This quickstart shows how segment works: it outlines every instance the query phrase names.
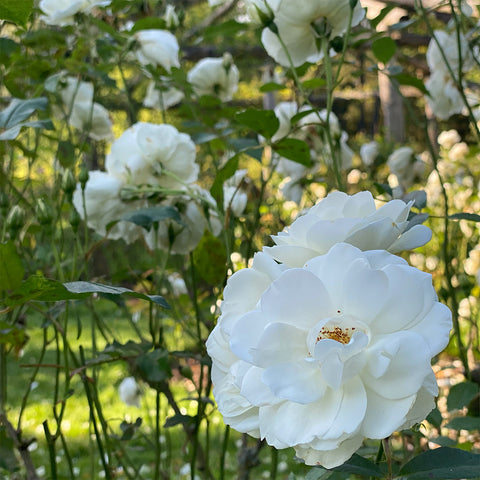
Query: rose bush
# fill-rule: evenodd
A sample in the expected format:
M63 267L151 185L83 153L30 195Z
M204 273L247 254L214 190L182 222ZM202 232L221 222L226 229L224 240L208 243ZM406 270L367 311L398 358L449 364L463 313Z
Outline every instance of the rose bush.
M313 258L302 268L290 268L277 264L262 252L257 254L251 269L241 270L231 277L225 290L221 316L206 345L213 362L212 377L216 401L226 423L238 430L262 438L277 448L294 447L297 455L310 465L320 464L329 469L342 464L360 447L364 437L381 439L424 419L434 407L437 388L430 362L448 343L452 320L449 309L438 302L430 275L409 266L403 259L381 250L363 252L351 245L339 243L324 255Z
M412 203L407 204L401 200L392 200L376 210L375 202L370 192L360 192L351 196L341 192L332 192L303 215L297 218L288 229L271 237L276 245L272 247L264 247L264 251L277 260L291 267L300 267L311 258L325 253L336 243L345 242L364 250L384 249L393 253L418 247L428 242L431 237L431 230L422 224L409 228L407 219Z

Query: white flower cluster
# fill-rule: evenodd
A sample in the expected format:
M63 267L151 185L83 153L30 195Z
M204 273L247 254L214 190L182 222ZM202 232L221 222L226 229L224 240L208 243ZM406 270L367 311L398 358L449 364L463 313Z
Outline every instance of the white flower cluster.
M101 235L108 235L112 239L122 239L130 243L143 236L151 248L159 247L175 254L186 254L194 248L209 225L216 235L221 227L215 216L216 203L209 193L193 183L197 180L199 167L196 161L196 152L194 143L188 135L180 132L173 126L165 124L158 125L140 122L127 129L122 136L114 141L105 163L106 171L91 171L84 190L78 185L73 197L74 205L82 217L87 220L87 225ZM165 191L164 199L153 205L172 208L180 214L181 223L172 218L158 222L158 228L147 231L133 223L121 219L127 213L152 205L142 198L127 201L125 190L143 187L153 188L160 194ZM211 209L210 224L206 219L204 213L205 204Z
M409 226L407 219L411 205L395 199L377 209L370 192L362 192L349 196L340 192L333 192L300 217L285 231L272 238L276 245L256 254L251 268L239 270L227 282L219 319L207 342L207 350L213 361L212 376L216 401L226 423L238 430L263 439L276 448L294 447L296 454L308 464L332 468L345 462L360 446L365 438L381 439L423 420L435 406L434 398L438 391L430 360L448 344L452 313L438 301L430 275L408 265L404 259L389 253L424 245L432 234L425 226Z
M96 7L102 7L110 4L112 0L40 0L39 5L38 5L44 14L40 17L44 22L50 25L56 25L60 26L73 25L75 22L74 15L78 13L89 13Z
M366 13L358 1L352 11L350 0L301 0L294 2L290 0L248 0L247 9L254 20L266 25L262 32L261 40L268 54L282 66L292 66L297 67L306 62L315 63L323 58L322 40L327 40L344 34L349 26L357 26Z
M63 105L63 112L67 117L68 123L73 127L81 131L87 131L89 137L95 140L108 140L112 138L112 123L107 109L93 100L94 96L94 87L92 83L81 81L72 77L66 77L60 80L60 95Z
M430 95L426 97L427 101L432 111L439 119L446 120L453 114L462 113L465 107L464 99L462 97L455 80L460 69L465 72L469 70L473 64L473 58L466 37L460 33L457 41L457 32L448 33L444 31L436 30L433 35L428 47L426 56L428 65L430 70L430 76L425 85Z

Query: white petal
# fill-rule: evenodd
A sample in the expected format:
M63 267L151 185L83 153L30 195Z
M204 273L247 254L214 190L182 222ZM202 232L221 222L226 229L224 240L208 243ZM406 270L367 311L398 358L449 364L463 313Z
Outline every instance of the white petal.
M252 363L251 349L255 348L260 337L268 322L267 318L261 311L252 311L240 317L233 327L230 338L230 347L233 353L246 362Z
M318 252L310 248L298 245L278 245L271 247L263 247L263 251L278 261L293 268L297 267L301 267L309 260L319 254Z
M424 225L415 225L400 236L388 249L390 252L395 253L406 250L410 250L418 247L424 245L430 241L432 237L432 232L430 228Z
M251 366L243 377L240 388L240 392L251 404L256 406L275 405L283 401L282 399L275 397L269 387L263 382L262 377L264 370L258 367Z

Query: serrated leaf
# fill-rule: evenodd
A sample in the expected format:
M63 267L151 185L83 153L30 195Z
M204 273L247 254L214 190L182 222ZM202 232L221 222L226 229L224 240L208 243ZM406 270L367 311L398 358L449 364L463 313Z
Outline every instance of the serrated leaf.
M251 108L235 114L235 119L241 124L249 128L258 134L266 138L271 138L279 128L279 121L272 110L260 110Z
M0 243L0 292L13 291L19 287L22 281L25 271L20 257L17 252L13 242L9 242L5 243Z
M37 110L44 110L47 108L48 102L47 98L43 97L38 97L38 98L23 100L16 98L13 99L7 108L0 112L0 128L8 129L19 124L25 120Z
M455 430L468 430L466 431L480 430L480 417L474 417L466 416L464 417L457 417L453 419L445 425L446 427Z
M456 220L467 220L471 221L480 222L480 215L471 213L461 212L463 213L456 213L451 215L450 214L448 218Z
M376 40L372 43L372 51L377 60L386 65L391 58L392 58L396 51L396 43L392 38L388 37L383 37Z
M349 460L342 465L334 468L333 471L345 472L348 473L378 478L384 478L385 476L380 467L373 462L355 453Z
M441 447L440 448L422 453L411 460L401 468L399 474L405 477L409 480L420 480L431 479L444 480L468 478L475 478L479 476L480 455L464 451L457 448Z
M144 228L148 231L150 230L155 222L163 221L169 219L173 220L180 225L184 225L184 224L177 209L172 206L157 206L155 207L147 207L130 212L127 213L120 218L123 220L131 222Z
M27 21L33 9L34 4L33 0L2 0L0 3L0 19L8 21L24 27L26 27Z
M465 406L469 404L472 399L479 393L480 389L479 385L473 382L468 381L464 381L451 387L447 399L447 408L449 412L456 409L461 409Z
M272 149L280 156L301 164L307 167L311 166L310 150L308 146L304 141L296 139L290 138L284 138L272 144Z
M141 293L122 287L117 287L91 282L83 281L62 283L51 279L47 279L40 275L33 275L28 278L10 295L5 299L4 303L9 307L20 305L30 301L57 301L82 299L87 297L94 293L107 295L120 295L147 300L157 304L165 308L169 308L168 304L162 296L156 295L148 295Z

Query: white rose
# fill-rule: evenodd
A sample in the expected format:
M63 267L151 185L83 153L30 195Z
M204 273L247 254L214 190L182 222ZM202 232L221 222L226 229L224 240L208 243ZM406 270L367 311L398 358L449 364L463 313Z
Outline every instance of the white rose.
M179 67L180 65L178 58L179 52L179 46L176 37L169 31L157 29L149 29L147 30L141 30L135 33L133 37L138 43L139 47L135 53L137 58L141 65L148 65L161 66L170 73L172 67Z
M166 12L165 10L164 18L167 28L172 29L173 29L179 26L180 22L177 13L176 13L174 5L168 4L166 7Z
M376 210L375 202L370 192L364 191L351 196L337 191L331 193L304 214L296 219L289 228L272 238L276 245L272 247L264 247L264 251L277 260L291 267L301 267L311 258L325 253L336 243L345 242L364 250L384 249L394 253L415 248L428 242L432 234L430 229L423 225L416 225L409 229L407 219L412 203L407 204L401 200L392 200Z
M199 168L195 162L196 154L195 145L188 135L180 132L173 126L165 124L158 125L144 122L138 122L128 129L117 139L112 143L111 152L107 155L105 164L107 172L115 177L120 178L126 183L137 185L142 184L158 185L167 188L183 188L184 185L197 180Z
M243 212L247 204L248 198L247 194L241 186L247 173L246 169L236 170L234 175L225 182L223 186L224 205L224 209L226 212L229 208L235 217L239 217Z
M103 236L107 235L107 227L110 223L118 220L125 214L132 210L140 208L141 204L138 202L126 203L121 200L121 190L124 185L122 181L104 172L98 171L89 171L89 178L84 192L85 200L84 204L82 192L80 185L78 185L73 195L73 204L83 220L85 220L85 210L87 225L99 234ZM131 243L143 235L143 229L130 222L124 221L118 221L108 232L108 238L115 240L122 239L127 243Z
M41 0L39 3L39 7L45 15L40 17L44 22L50 25L56 25L60 26L71 25L75 23L74 14L81 12L88 13L95 7L105 6L110 4L112 0Z
M234 94L238 90L239 73L238 68L232 62L230 54L226 54L220 58L214 58L208 57L201 60L188 72L187 78L197 96L207 95L217 97L222 101L228 101L232 99Z
M134 377L127 377L122 380L119 386L119 395L121 399L126 405L140 407L141 391Z
M445 74L441 71L434 71L431 75L429 79L425 82L425 86L429 93L426 97L427 102L435 116L442 120L447 120L451 115L463 113L462 112L465 106L463 98L449 75Z
M379 153L380 147L377 141L372 141L364 144L360 147L360 156L364 165L369 166L373 165Z
M165 110L179 103L183 100L184 96L183 92L173 87L167 87L164 89L158 89L156 85L153 81L148 84L145 97L143 101L143 105L148 108L153 108L161 110Z
M391 172L397 177L399 184L408 188L413 182L417 172L413 166L418 162L411 147L401 147L396 150L388 157L387 162Z
M351 9L349 0L302 0L295 2L288 0L255 0L254 4L258 6L260 10L273 13L273 20L278 30L278 35L268 28L264 28L262 35L262 42L268 54L279 63L284 66L290 66L290 58L295 68L306 62L317 63L323 56L321 41L322 37L333 37L341 35L347 30ZM352 26L356 25L363 19L365 12L358 1L353 11ZM286 47L288 54L283 48L282 41Z
M442 51L452 71L456 75L459 68L459 51L456 32L449 33L439 30L435 30L434 36L440 45L441 51L438 46L436 41L432 38L429 43L427 50L426 57L429 68L432 72L437 72L448 73L448 69L442 55ZM462 58L462 70L465 71L471 69L473 60L468 46L468 42L464 35L460 33L460 43Z
M446 131L442 131L439 135L437 139L438 144L442 147L448 150L454 146L457 143L461 141L461 137L455 129L453 129Z
M471 275L475 275L479 272L480 268L480 245L476 245L473 249L471 249L467 258L464 263L464 269L467 274Z
M468 145L464 142L459 142L452 147L449 152L448 155L449 158L454 161L460 161L464 159L469 153L469 149Z
M438 391L430 362L448 343L451 326L451 314L448 308L438 302L430 275L409 266L405 260L381 250L363 252L351 245L339 243L324 255L312 259L302 268L286 269L257 253L253 268L239 271L231 277L225 290L221 316L207 343L207 350L212 359L212 376L215 398L226 423L238 430L262 438L276 448L294 447L297 455L309 465L320 464L329 469L342 464L359 448L364 438L382 439L425 418L435 405L434 398Z
M169 274L167 278L172 290L172 292L175 297L179 297L180 296L188 293L186 285L184 279L178 273Z

